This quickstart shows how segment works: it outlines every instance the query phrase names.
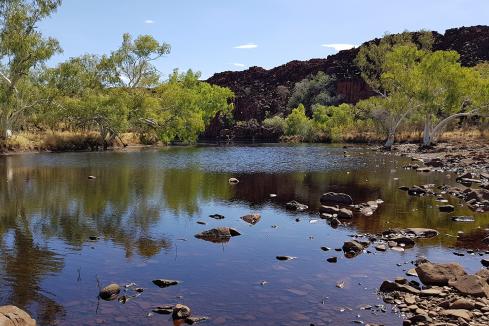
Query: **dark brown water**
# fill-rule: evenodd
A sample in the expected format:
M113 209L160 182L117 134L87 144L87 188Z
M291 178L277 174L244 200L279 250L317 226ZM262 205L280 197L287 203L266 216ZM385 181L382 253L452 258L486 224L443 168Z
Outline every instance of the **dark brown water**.
M421 174L402 169L407 160L362 149L349 149L351 157L344 158L342 147L318 146L215 147L171 148L157 151L98 153L38 154L0 157L0 290L1 304L14 304L28 311L43 325L173 325L167 316L147 314L157 305L183 303L190 306L195 314L209 316L208 325L350 325L354 320L400 326L402 320L385 305L385 313L374 306L383 304L375 292L384 279L403 275L416 255L424 255L435 261L459 261L472 273L480 268L479 256L454 257L452 251L474 247L489 224L489 214L475 214L460 206L453 214L439 213L433 198L411 198L397 189L400 185L452 183L454 178L444 173ZM333 250L326 253L320 250L321 245L337 249L354 233L379 232L392 227L428 227L440 230L440 236L430 241L424 241L404 253L392 252L361 255L348 260ZM351 194L356 203L381 198L386 202L373 216L355 218L350 226L333 229L316 214L320 195L327 191L343 191ZM135 283L146 290L140 297L126 303L98 301L97 278L101 285ZM214 244L194 238L194 234L218 226L236 227L243 235L223 244ZM309 205L310 212L294 213L284 210L284 204L292 198ZM151 281L157 277L184 281L180 285L164 289L157 288ZM247 225L238 217L252 212L261 212L262 220L254 226ZM476 217L476 223L456 223L450 221L450 215L471 215ZM276 255L297 256L293 261L276 261ZM226 215L225 220L213 220L207 216L216 213ZM456 240L457 231L465 231L467 241ZM237 185L228 184L229 177L238 177L241 182ZM338 264L328 264L326 258L339 256ZM363 310L364 305L373 305L374 310ZM335 287L339 281L345 282L344 288ZM96 241L89 241L90 236L101 237ZM197 220L206 221L207 225L196 224ZM278 194L277 198L270 199L270 193ZM450 199L451 204L459 205L459 201ZM90 181L88 175L98 178Z

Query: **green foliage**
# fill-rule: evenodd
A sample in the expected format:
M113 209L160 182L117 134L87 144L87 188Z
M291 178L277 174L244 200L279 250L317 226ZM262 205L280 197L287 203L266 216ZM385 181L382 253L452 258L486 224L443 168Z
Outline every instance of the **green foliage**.
M30 86L36 86L32 82L33 69L39 67L56 53L61 51L58 42L52 38L45 38L37 28L40 21L53 13L62 2L58 0L37 0L33 1L21 0L0 0L0 7L0 129L2 141L6 140L6 131L10 129L40 100L31 95L37 93Z
M285 133L287 129L287 124L286 120L282 117L277 115L273 117L265 119L262 123L264 127L269 129L276 133L281 135L285 134Z
M181 75L176 69L169 79L168 83L163 84L156 88L153 95L138 95L137 103L131 117L133 124L137 125L142 133L155 132L160 140L165 143L176 140L184 142L194 142L199 134L204 131L210 120L218 114L225 115L230 113L234 107L228 102L235 96L229 89L199 81L200 74L190 70Z
M359 52L355 60L355 63L361 71L361 76L370 87L376 92L385 96L387 96L385 86L382 82L381 77L385 70L386 55L394 48L401 45L407 45L414 46L419 49L425 51L430 51L434 41L432 33L425 31L420 31L416 33L405 32L398 34L387 34L378 41L374 41L364 46L360 47Z
M343 134L347 133L354 123L354 114L353 107L348 104L342 104L338 106L315 106L313 113L313 120L316 131L328 134L332 141L337 141L342 139Z
M301 104L304 106L307 113L311 113L313 105L319 104L320 105L331 105L336 103L340 99L335 95L336 91L336 80L323 72L318 72L317 75L308 78L296 83L294 90L288 102L288 108L296 108Z
M159 82L160 76L157 70L152 63L163 56L170 53L171 47L168 43L160 43L150 35L141 35L134 40L130 34L127 33L123 35L123 41L121 47L112 53L109 57L103 56L101 64L109 73L106 79L109 83L115 86L132 88L143 87L155 87Z

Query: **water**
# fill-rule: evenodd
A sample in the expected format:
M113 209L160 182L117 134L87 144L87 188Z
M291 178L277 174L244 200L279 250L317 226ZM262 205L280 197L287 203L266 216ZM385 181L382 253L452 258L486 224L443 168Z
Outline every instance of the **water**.
M411 198L397 188L401 185L454 183L454 177L443 173L421 174L401 168L408 160L359 148L347 150L352 157L343 157L344 148L328 146L262 146L252 147L195 147L127 152L16 155L0 158L0 256L0 304L15 304L28 311L42 325L173 325L168 316L148 315L156 305L183 303L191 307L194 315L210 316L207 325L346 325L354 320L391 325L401 325L401 318L386 306L386 312L362 310L363 305L384 304L375 291L384 279L403 275L416 255L424 255L435 261L459 261L472 273L480 269L479 256L454 257L452 251L476 247L489 221L489 214L474 214L451 199L457 208L454 214L439 213L433 198ZM439 238L418 242L416 247L403 253L391 252L361 255L349 260L338 251L322 252L320 246L338 248L354 233L376 233L392 227L430 227L440 230ZM318 217L319 196L326 191L342 191L351 194L356 203L380 198L386 201L372 217L355 217L350 225L334 229ZM134 282L145 290L141 296L125 304L97 300L98 283L103 286L113 282L123 284ZM195 239L193 234L218 226L226 226L238 228L243 235L223 244L216 244ZM310 211L302 213L287 212L283 206L291 199L310 205ZM156 278L178 279L184 283L162 290L151 283ZM252 212L261 212L262 220L254 226L247 225L239 217ZM450 215L471 215L477 218L475 223L457 223L450 220ZM276 261L276 255L297 256L293 261ZM217 213L227 216L224 220L214 220L207 216ZM330 256L339 256L337 265L325 262ZM238 177L239 185L228 184L229 177ZM462 230L467 235L461 240L454 236ZM337 288L337 282L344 282L344 288ZM90 236L99 236L99 240L91 241ZM97 176L96 180L88 180L89 175Z

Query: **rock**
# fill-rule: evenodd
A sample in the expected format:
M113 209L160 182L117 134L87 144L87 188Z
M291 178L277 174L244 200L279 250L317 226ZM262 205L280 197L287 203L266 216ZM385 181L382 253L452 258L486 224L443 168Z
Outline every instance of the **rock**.
M353 212L350 210L345 208L341 208L338 213L338 218L343 219L349 219L353 218Z
M353 217L353 213L351 210L344 208L340 209L335 207L329 206L324 206L324 205L320 207L320 211L322 214L326 214L337 215L338 218L343 219L350 219Z
M476 275L465 275L463 276L459 276L455 279L450 280L448 284L457 290L461 293L465 295L469 295L477 297L489 297L489 286L486 281L486 280Z
M252 213L254 214L249 214L241 217L242 220L252 225L253 225L257 224L260 220L261 219L261 215L257 213Z
M425 296L429 297L434 296L440 296L443 294L443 290L439 288L432 288L428 289L425 289L421 290L420 295L421 296Z
M413 196L422 196L427 194L428 192L428 190L424 188L418 186L414 186L408 189L408 195Z
M387 249L386 245L382 244L378 245L374 248L378 251L382 251L383 252L387 250Z
M12 305L5 306L0 306L0 326L36 326L36 322L28 313L17 307Z
M174 308L173 307L172 318L175 320L185 319L191 316L191 310L188 306L180 304L176 304Z
M451 217L451 220L457 222L473 222L475 221L474 217L470 216L455 216Z
M482 278L486 280L487 281L489 281L489 269L482 269L475 274L476 275L477 275Z
M276 256L276 259L282 261L286 261L295 259L298 257L288 256Z
M198 221L196 223L201 225L205 225L208 224L204 221Z
M489 260L487 259L483 259L482 258L481 263L484 267L489 267Z
M357 253L361 252L364 248L364 246L358 242L354 240L352 241L350 241L344 242L342 249L344 252L348 252L352 251L356 253Z
M300 203L294 200L292 201L287 203L286 206L286 207L288 210L303 211L307 210L309 207L306 205Z
M443 167L444 165L443 161L439 158L435 158L431 160L426 162L425 163L426 166L435 167Z
M164 288L172 286L177 285L181 282L176 280L160 279L156 279L152 281L154 284L161 288Z
M215 219L220 220L225 218L225 216L218 214L212 214L214 215L209 215L209 217Z
M167 306L159 306L152 309L153 312L158 314L169 315L173 313L173 306L169 305L165 305Z
M238 184L239 182L240 181L236 178L231 178L227 181L231 184Z
M337 259L338 261L337 257L330 257L332 258L328 258L327 261L330 263L337 263Z
M100 298L108 301L116 299L121 289L119 285L117 284L111 284L107 286L100 290L99 295Z
M453 212L455 209L456 208L452 205L443 205L438 207L440 212L447 212L445 213Z
M406 273L407 276L417 277L418 275L415 269L413 268L414 269L409 269Z
M406 232L405 233L414 235L417 238L430 238L438 236L439 232L437 230L425 228L408 228L404 230Z
M449 308L452 309L463 309L470 310L474 309L475 305L476 304L472 301L468 299L462 298L458 298L453 302L449 304Z
M429 167L419 167L421 168L417 168L416 171L419 172L430 172L433 170Z
M199 239L216 243L219 243L228 242L231 237L238 236L242 234L237 230L232 228L226 227L218 227L220 228L215 228L210 230L204 231L200 233L195 235L195 237Z
M414 294L418 294L421 292L420 291L409 285L404 284L400 284L396 282L393 282L385 280L380 287L379 291L384 293L388 293L396 291L400 292L404 292Z
M418 276L422 283L426 285L437 285L441 286L448 285L449 280L455 279L457 277L466 275L466 274L462 266L456 263L444 264L435 264L430 262L426 262L418 265L415 270Z
M462 309L451 309L447 310L444 310L440 312L441 315L449 318L456 319L461 318L468 321L469 320L471 320L472 316L472 315L469 311Z
M97 178L94 176L88 176L88 179L93 180Z
M327 205L328 204L352 205L353 203L352 197L350 195L343 193L328 192L328 193L323 194L320 199L321 204Z

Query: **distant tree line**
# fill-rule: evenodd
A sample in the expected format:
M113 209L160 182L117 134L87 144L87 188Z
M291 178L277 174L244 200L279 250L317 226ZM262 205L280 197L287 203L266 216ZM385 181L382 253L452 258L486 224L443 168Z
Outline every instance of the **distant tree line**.
M286 116L276 116L266 119L263 123L264 127L277 130L285 136L296 137L303 141L344 140L346 136L354 133L379 134L386 138L385 147L390 148L394 143L399 129L414 130L422 126L422 142L425 147L435 144L450 124L463 118L477 117L482 126L489 113L489 63L482 62L474 68L462 67L458 53L454 51L432 51L433 37L431 32L422 31L415 33L406 32L394 35L386 35L380 40L361 47L355 61L364 80L377 95L353 105L343 104L337 105L342 100L335 95L334 78L321 72L296 84L288 104L292 111Z

